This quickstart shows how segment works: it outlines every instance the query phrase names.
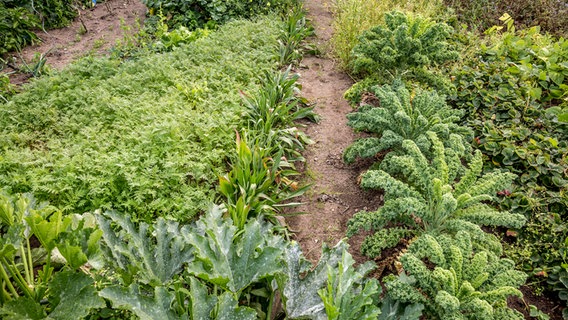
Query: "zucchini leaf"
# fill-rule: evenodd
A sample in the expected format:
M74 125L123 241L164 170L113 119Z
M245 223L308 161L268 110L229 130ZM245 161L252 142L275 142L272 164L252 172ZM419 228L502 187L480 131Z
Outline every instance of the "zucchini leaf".
M211 210L197 222L197 231L187 235L188 242L194 246L195 252L195 260L187 266L187 271L196 277L212 284L220 286L238 296L243 290L253 283L281 271L280 261L282 254L281 246L275 246L274 236L262 228L259 222L255 219L245 225L242 233L238 234L230 219L221 219L222 212L218 206Z

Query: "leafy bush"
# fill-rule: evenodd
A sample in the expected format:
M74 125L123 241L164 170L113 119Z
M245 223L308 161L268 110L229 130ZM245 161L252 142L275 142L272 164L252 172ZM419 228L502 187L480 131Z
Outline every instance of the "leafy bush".
M0 282L3 288L0 298L0 315L9 318L25 315L34 319L44 319L48 313L51 318L68 319L76 319L84 317L93 309L104 307L104 302L95 292L93 279L77 270L90 260L94 265L99 253L98 242L102 234L96 227L92 218L88 215L70 215L63 217L62 212L51 206L37 203L31 195L10 196L6 194L0 194L0 233L2 237L0 241ZM62 270L56 273L56 263L65 265ZM39 241L39 245L31 244L33 240Z
M469 234L460 231L453 240L443 235L435 238L429 235L423 235L410 245L407 253L402 256L401 261L404 272L397 277L391 276L386 281L388 295L403 302L417 302L425 304L425 314L427 318L446 319L524 319L523 315L507 306L507 296L523 296L518 289L526 280L526 275L514 269L514 262L507 259L501 259L492 253L485 251L475 251Z
M350 163L354 161L359 157L363 158L372 157L382 151L399 151L402 146L403 140L413 140L423 152L428 152L430 145L427 135L428 131L434 132L444 141L449 142L450 135L461 134L463 146L468 146L472 138L471 131L455 123L463 116L462 112L448 107L443 96L439 96L435 91L417 91L411 98L411 94L400 80L396 80L391 86L373 86L368 93L378 100L379 106L365 105L361 106L358 111L347 115L349 125L356 131L361 131L374 134L376 137L361 138L356 141L345 150L343 156L345 162Z
M39 42L39 39L33 31L41 27L50 29L63 27L69 24L76 15L77 11L74 0L20 0L16 1L10 0L0 0L0 56L10 51L18 50L26 46Z
M274 11L284 12L298 2L295 0L223 0L191 0L187 1L181 0L144 0L143 2L149 9L151 14L157 14L161 12L166 16L170 18L168 24L173 27L184 26L191 29L205 27L205 26L212 27L216 25L223 24L229 21L241 18L251 18Z
M9 8L5 7L4 3L0 3L0 56L4 55L5 53L19 49L27 45L30 45L39 42L39 39L35 33L31 31L39 26L39 20L31 13L27 10L21 7L15 8Z
M402 238L409 238L426 233L436 236L442 234L455 234L460 231L471 233L476 245L501 254L501 245L495 236L483 232L480 226L503 226L517 228L522 227L527 219L522 215L499 211L484 202L495 198L496 193L510 185L514 174L494 172L480 176L482 171L482 162L481 153L477 152L469 164L469 169L461 164L463 148L455 136L450 138L454 143L452 148L445 148L439 138L432 132L427 133L432 145L432 158L427 158L414 141L404 139L402 146L404 153L386 158L380 165L378 170L369 170L361 176L361 187L368 189L383 189L385 193L385 204L375 212L358 212L348 223L347 235L351 236L363 229L373 230L373 234L365 238L361 249L364 254L371 257L379 256L383 249L396 246Z
M216 194L215 187L218 177L224 173L233 141L233 128L245 125L240 117L243 111L239 90L254 91L258 84L257 74L276 66L277 39L282 25L277 21L266 19L255 22L236 22L225 26L210 35L172 52L161 54L151 54L134 61L123 62L91 58L78 62L60 73L34 82L26 92L14 96L9 103L0 104L1 123L0 144L4 150L0 163L0 182L15 192L33 192L37 197L67 211L78 212L92 211L101 208L128 212L136 219L151 220L158 216L171 214L185 221L206 208Z
M194 225L181 226L176 222L159 218L152 226L143 223L138 226L132 223L127 215L110 212L96 216L104 233L103 247L106 254L106 265L112 273L108 275L110 281L114 272L119 275L118 280L107 284L100 292L101 297L111 300L113 307L129 310L142 318L155 318L158 314L171 320L186 316L192 319L203 319L234 315L239 319L256 319L257 315L271 315L278 290L281 294L287 319L327 319L332 309L347 319L363 314L377 316L380 288L376 280L362 277L371 269L369 264L356 268L345 243L341 242L334 248L324 247L320 261L314 268L304 259L297 242L285 243L283 237L273 233L272 226L251 218L240 232L230 219L223 219L221 207L213 207ZM319 295L324 294L332 300L322 300Z
M566 37L568 34L568 8L565 2L556 0L539 0L522 3L517 1L505 0L444 0L445 4L452 8L455 12L459 21L467 23L471 28L483 31L498 23L499 15L505 12L516 18L516 25L520 28L526 28L535 26L539 26L545 31L560 36Z
M516 31L512 20L507 14L502 17L507 29L501 34L496 33L498 28L494 28L491 42L475 51L476 58L459 67L454 82L457 88L457 95L451 99L451 104L466 111L465 122L473 128L477 137L475 146L483 152L489 164L488 168L503 168L519 175L512 189L503 191L505 196L499 199L502 208L525 214L529 219L527 227L520 231L517 243L509 247L508 253L523 270L533 275L543 272L554 277L562 262L561 251L568 233L565 223L568 201L568 177L566 171L566 154L568 150L568 128L563 119L567 107L566 100L568 84L568 43L563 39L555 40L551 37L540 34L538 28Z
M332 11L334 16L333 25L334 32L331 41L332 49L344 68L347 68L352 59L352 50L358 42L358 37L366 30L375 26L384 24L383 18L385 13L394 10L419 14L427 18L431 18L445 11L441 1L429 1L425 0L415 1L404 0L400 1L388 0L337 0L332 3Z
M380 83L389 82L396 78L411 79L448 91L448 84L440 77L431 72L427 67L433 67L445 62L458 59L459 54L449 44L447 40L453 29L444 23L438 23L417 16L413 17L402 13L394 11L385 14L385 26L376 26L364 32L361 36L358 43L353 49L353 60L351 66L354 73L363 76L373 77Z

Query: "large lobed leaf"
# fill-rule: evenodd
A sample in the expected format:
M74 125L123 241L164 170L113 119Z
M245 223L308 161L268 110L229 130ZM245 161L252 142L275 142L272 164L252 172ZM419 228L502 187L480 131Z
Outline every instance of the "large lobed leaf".
M141 223L138 228L134 224L128 215L121 215L113 211L108 211L103 214L97 215L97 221L103 233L104 244L103 248L106 252L108 261L123 277L124 282L128 285L136 274L139 281L156 285L164 284L171 280L174 275L180 271L183 264L193 260L192 249L182 235L189 233L189 226L180 227L177 222L158 218L152 229L145 223Z
M195 260L187 266L188 272L196 277L230 291L238 296L240 292L251 284L271 275L275 274L281 270L280 261L282 253L280 246L274 246L279 241L270 238L275 236L266 235L267 230L263 230L259 222L255 218L246 224L242 233L237 234L236 229L228 219L221 219L221 209L216 207L201 218L197 223L196 231L186 235L187 240L195 249Z

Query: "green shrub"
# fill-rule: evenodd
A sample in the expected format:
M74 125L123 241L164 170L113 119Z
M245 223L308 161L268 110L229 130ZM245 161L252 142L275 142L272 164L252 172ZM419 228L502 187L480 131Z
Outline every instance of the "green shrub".
M501 259L492 253L485 251L475 251L469 234L460 231L454 240L444 236L434 238L429 235L423 235L410 245L407 253L402 256L401 261L404 272L397 277L390 276L386 281L388 295L403 302L417 302L425 304L425 317L433 319L524 319L523 315L507 306L507 297L512 296L522 297L522 293L517 289L526 281L526 275L514 269L514 262L507 259Z
M0 104L0 143L3 153L0 163L0 181L13 192L33 192L41 201L46 200L65 211L80 212L112 208L129 213L137 219L151 220L158 216L173 215L183 220L190 219L203 210L216 195L215 184L226 169L226 162L231 155L234 129L243 126L240 90L255 91L258 81L257 74L275 67L277 63L277 40L282 24L272 19L265 19L257 22L235 22L172 52L161 54L150 54L135 61L123 62L91 58L83 60L52 76L40 79L29 86L26 91L13 97L9 103Z
M431 1L423 0L417 1L401 0L403 1L385 0L337 0L332 3L332 11L334 16L333 23L334 32L331 40L332 50L339 59L343 67L347 69L348 65L352 60L352 50L358 42L358 37L366 30L375 26L384 24L383 18L385 13L393 10L397 10L417 14L427 18L431 18L444 11L441 0Z
M520 28L527 28L535 26L539 26L545 31L558 36L566 37L568 34L568 8L564 1L552 0L538 0L527 2L521 2L509 0L444 0L443 2L454 10L459 21L466 23L473 29L483 31L498 23L499 16L504 13L508 13L516 19L516 25Z
M482 164L481 152L477 152L466 169L461 163L463 148L458 137L452 136L453 146L446 149L433 132L427 132L428 137L432 144L431 158L427 157L412 140L404 140L402 146L404 153L386 158L380 165L378 170L369 170L361 176L361 186L366 189L384 189L385 204L374 212L359 211L348 223L347 235L351 236L363 230L373 230L372 235L366 237L362 245L362 252L369 257L379 256L383 249L396 246L402 239L427 233L435 236L443 234L455 234L461 231L471 233L476 245L501 254L501 245L495 236L483 232L480 226L503 226L517 228L522 227L527 219L522 215L499 211L485 202L495 198L497 192L506 188L514 178L514 174L494 172L481 176Z
M391 82L395 78L411 79L448 91L448 85L444 79L431 72L432 68L445 62L458 59L459 55L449 44L447 40L453 29L444 23L437 23L421 17L408 15L394 11L385 14L385 26L376 26L364 32L361 36L358 43L353 49L353 60L350 65L354 73L360 76L376 78L379 83Z
M174 27L183 26L193 29L207 26L211 27L222 24L232 20L243 18L251 18L271 12L275 11L283 13L298 2L295 0L191 0L187 1L181 0L144 0L143 2L149 9L151 15L161 12L170 19L167 24Z
M39 27L39 19L27 10L21 7L13 8L8 8L2 3L0 3L0 56L1 56L8 52L17 50L29 45L39 42L39 38L37 36L32 30Z
M40 40L34 32L37 28L50 29L63 27L70 24L77 13L76 0L21 0L17 1L9 0L0 0L0 56L8 52L22 49L25 46L37 43Z
M460 111L450 108L445 102L445 97L439 95L434 91L424 91L418 90L415 94L411 94L400 80L396 80L391 86L373 86L366 95L371 95L378 100L378 106L366 105L361 106L358 111L347 115L349 125L356 131L361 131L374 134L375 137L362 138L357 140L345 150L343 157L346 163L351 163L360 157L364 158L373 157L380 152L387 151L399 151L404 140L413 140L423 152L428 152L430 145L427 135L429 131L434 132L444 141L449 142L450 135L461 134L463 146L468 146L472 138L471 130L456 124L464 114Z

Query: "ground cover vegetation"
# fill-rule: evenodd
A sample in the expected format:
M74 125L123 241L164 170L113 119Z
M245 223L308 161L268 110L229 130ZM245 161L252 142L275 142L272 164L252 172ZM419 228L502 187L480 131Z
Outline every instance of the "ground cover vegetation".
M447 76L460 39L449 26L410 14L388 13L393 27L378 27L348 45L354 48L348 59L361 59L380 64L380 54L405 52L406 44L427 50L390 70L370 67L358 75L367 77L346 96L359 108L349 118L351 127L375 135L358 141L344 153L347 161L379 155L376 162L361 178L362 187L385 190L385 205L375 212L360 212L350 221L348 233L371 230L362 248L372 258L402 242L407 248L399 252L400 271L383 279L386 293L377 279L368 277L374 266L371 261L356 267L344 241L331 248L324 246L320 260L314 265L304 259L298 244L290 240L276 218L282 205L293 205L293 198L306 190L293 181L303 148L311 141L296 126L295 119L318 121L307 101L298 95L300 87L290 69L275 72L301 56L301 40L312 32L299 6L282 22L277 16L230 22L217 30L191 34L185 42L182 29L163 29L173 45L149 47L128 61L88 58L55 75L40 79L0 105L2 126L0 180L5 187L0 197L0 314L7 319L134 319L269 319L421 319L513 319L523 317L507 305L507 298L522 295L518 289L535 271L544 272L551 286L566 299L566 246L538 234L548 227L535 217L554 219L554 231L564 232L563 212L554 212L563 198L563 176L554 165L565 157L546 156L532 148L524 147L545 160L535 160L538 175L524 186L522 161L503 162L503 158L482 147L486 138L475 124L478 113L496 121L496 113L483 114L489 99L482 99L469 114L474 89L459 86L469 73ZM513 29L511 18L503 17L508 28L477 47L480 59L504 63L499 76L515 75L525 104L520 117L531 126L529 106L538 114L544 139L531 131L526 138L563 149L562 139L553 134L565 134L564 40L537 36L538 28L529 36ZM547 260L534 259L520 271L513 268L527 252L506 248L514 261L502 257L503 250L498 238L480 226L504 227L526 242L533 237L554 249ZM488 95L510 93L493 80ZM533 187L545 205L534 206L528 194ZM547 250L533 244L521 248L533 254ZM220 3L207 2L209 9L224 12ZM416 11L432 12L426 4L415 6ZM473 71L477 62L469 57L466 63ZM358 2L336 2L357 7ZM418 69L428 77L415 77Z
M447 85L440 87L435 81L423 82L412 77L413 69L408 64L395 73L386 68L367 68L366 73L360 73L357 58L368 64L379 60L389 36L384 30L392 29L388 21L401 13L386 13L385 19L350 41L351 53L344 63L358 82L344 95L357 110L348 116L348 124L356 130L370 134L356 141L343 154L347 163L364 157L377 159L377 163L359 178L363 188L379 188L385 192L385 203L377 212L359 212L349 223L348 234L352 235L362 230L371 230L361 248L364 254L379 260L384 249L402 245L411 247L426 236L437 240L456 241L457 234L467 234L473 246L466 255L470 258L482 253L499 257L504 254L514 261L517 269L527 273L533 290L539 294L544 289L558 291L561 299L566 300L566 203L566 87L566 40L542 32L539 26L519 29L509 14L502 15L499 24L489 29L483 37L463 30L448 30L444 36L428 43L429 47L443 47L460 52L460 63L442 62L424 66L432 76ZM432 262L434 251L431 246L427 254L421 253L418 259L430 259L421 266L411 262L412 249L400 254L402 275L408 275L408 269L416 270L416 279L400 277L392 283L401 288L419 288L421 294L433 290L426 299L420 298L430 316L467 318L468 315L484 309L485 302L477 301L461 310L461 298L447 300L461 285L456 285L453 292L432 284L419 284L418 277L429 279L435 276L423 272L440 269L440 275L450 269L442 262ZM470 222L485 224L506 232L508 239L503 252L496 238L477 227L466 227ZM453 123L453 128L467 128L461 132L453 132L454 142L446 136L452 131L426 132L432 127L440 127L445 123ZM491 301L495 318L513 317L513 311L499 311L504 302ZM425 103L424 86L436 91L447 101L442 104L433 97ZM401 80L408 89L396 100L385 93L400 85ZM484 218L457 222L459 229L435 227L464 218L468 220L470 213ZM344 14L350 10L352 3L336 2L335 11ZM392 58L405 51L405 46L387 45ZM437 20L457 27L455 17L439 15ZM471 212L459 213L460 203L472 204ZM361 21L374 15L361 12L351 21ZM448 113L447 108L462 115L437 117L432 115ZM342 24L336 24L338 42L343 36ZM416 11L406 11L407 21L413 21ZM456 215L437 214L439 209L455 211ZM425 145L424 137L443 141ZM421 38L415 37L411 44L419 49ZM425 105L430 105L433 114L424 115ZM458 194L473 191L467 201ZM422 17L432 17L431 11L424 9ZM523 284L525 280L514 282L515 289ZM463 190L460 185L478 184ZM501 290L518 296L519 291ZM464 158L460 161L448 160L455 156ZM421 200L400 201L403 197ZM404 43L400 35L394 42ZM436 145L437 152L427 152ZM349 30L352 24L346 23L345 29ZM437 172L435 168L447 168ZM461 143L459 151L454 148ZM476 207L476 202L485 208ZM409 298L405 301L419 301Z
M206 207L216 194L213 186L231 158L233 128L238 127L243 110L239 90L255 91L259 84L257 73L276 67L277 42L281 24L263 20L256 23L234 22L221 30L170 53L148 55L126 63L110 59L85 59L56 75L40 79L1 107L3 126L2 184L13 193L33 192L40 201L47 201L67 212L84 212L104 208L128 212L137 220L151 220L158 216L170 215L187 222Z

